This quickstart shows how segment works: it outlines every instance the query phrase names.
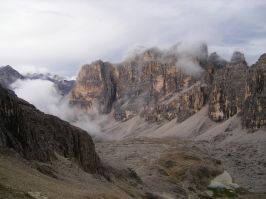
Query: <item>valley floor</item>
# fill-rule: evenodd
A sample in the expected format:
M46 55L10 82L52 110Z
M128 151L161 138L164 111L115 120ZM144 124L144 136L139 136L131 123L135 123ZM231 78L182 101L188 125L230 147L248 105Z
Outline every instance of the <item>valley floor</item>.
M195 148L202 153L220 161L222 165L239 185L252 192L266 193L266 129L262 129L254 131L249 131L242 128L240 118L236 115L223 122L217 123L210 120L208 116L208 108L207 106L183 122L178 124L175 119L169 122L159 124L149 123L145 122L141 117L136 117L122 123L116 123L113 121L105 126L103 137L109 137L110 140L120 140L133 139L137 137L142 138L156 138L161 139L162 146L165 140L183 140L184 143L189 143L187 146L189 151Z
M94 137L96 149L110 176L110 179L95 175L88 174L82 170L71 160L58 156L56 160L49 163L29 162L23 159L14 152L0 156L0 199L15 199L19 198L32 199L123 199L129 198L150 199L195 199L226 198L231 197L245 199L266 199L266 138L265 129L253 132L248 132L240 128L240 120L235 116L222 123L215 124L206 117L207 109L205 108L182 123L177 124L174 120L165 124L153 124L145 123L138 117L122 123L116 123L107 118L111 125L105 124L103 137ZM207 187L216 176L221 174L225 171L228 172L236 183L245 189L238 189L231 193L224 192L210 197L210 191ZM216 194L213 190L212 194Z
M247 170L235 169L230 170L230 165L237 156L232 154L232 159L224 158L219 149L211 150L208 143L185 141L183 139L171 138L130 138L118 141L95 139L96 150L104 163L112 166L119 173L109 181L101 177L88 174L79 169L76 165L67 159L58 156L58 160L48 164L36 162L29 162L17 156L2 155L0 158L0 198L7 199L11 198L40 199L66 199L70 198L85 199L125 199L129 198L152 199L197 198L206 198L206 187L215 176L223 172L223 167L231 174L235 176L243 174ZM251 199L261 199L266 198L266 194L243 193L234 198ZM121 170L131 171L135 171L138 177L133 172L129 172L132 176L125 180L122 173L119 177ZM259 180L263 184L258 188L263 189L265 178ZM212 152L213 156L209 157L209 152ZM248 182L249 175L245 178Z

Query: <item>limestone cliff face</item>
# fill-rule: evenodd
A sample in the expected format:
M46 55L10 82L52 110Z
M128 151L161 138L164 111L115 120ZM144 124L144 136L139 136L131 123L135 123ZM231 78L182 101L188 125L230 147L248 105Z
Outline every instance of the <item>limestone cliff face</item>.
M175 99L174 94L186 89L195 83L197 79L189 75L185 74L182 70L177 68L176 63L177 58L174 55L168 54L167 62L164 61L165 57L153 48L136 57L132 60L127 61L117 66L117 101L114 112L114 115L117 120L126 120L138 114L142 115L149 121L160 121L160 118L165 118L169 120L175 118L177 114L167 117L161 117L160 111L158 111L168 100L168 103ZM178 107L170 106L167 108L174 112L177 112Z
M145 107L143 114L144 115L146 120L149 121L155 122L159 122L167 120L169 121L176 118L178 123L183 121L198 111L205 105L206 101L206 95L204 91L205 86L197 84L196 84L176 94L169 99L165 100L160 103L156 104L155 108L153 107Z
M245 95L245 89L246 77L248 69L246 64L240 63L229 64L224 68L219 70L215 73L213 77L213 81L210 95L209 108L209 115L212 120L216 121L220 121L225 120L241 111L243 106Z
M242 115L242 123L246 128L250 128L255 129L265 126L266 126L266 54L263 54L260 58L258 62L249 69L247 75L246 87L245 92L246 90L245 96L244 107Z
M56 158L56 154L69 158L78 163L82 169L90 173L104 174L104 170L99 158L95 151L94 144L90 136L84 131L65 122L54 116L48 115L41 112L32 105L23 100L19 99L13 92L5 89L0 84L0 153L11 148L27 159L48 162Z
M243 54L239 53L234 53L230 63L224 68L216 72L213 77L213 82L211 91L210 95L209 106L209 115L212 120L217 121L221 121L225 120L234 115L239 113L242 121L243 127L255 129L266 126L266 90L265 92L266 86L266 54L262 55L257 63L249 68L247 66Z
M217 122L227 120L228 118L237 114L241 117L243 126L249 128L259 128L265 126L265 69L266 57L264 54L257 63L249 69L244 56L241 52L234 52L230 62L225 61L215 53L210 54L210 56L193 56L182 53L175 53L178 46L174 46L171 50L163 51L155 48L149 49L130 58L118 64L111 64L106 62L98 61L91 64L83 66L80 72L75 86L71 94L71 104L79 106L86 111L90 110L95 104L99 111L104 114L112 112L114 118L118 121L125 121L139 115L149 122L155 122L159 123L169 121L174 119L178 122L182 122L201 109L204 105L209 105L209 116L212 120ZM184 66L180 66L180 61L185 57L190 65L199 65L203 71L197 75L191 75L186 72ZM197 54L207 55L207 48L203 45L200 49L202 52Z
M80 106L83 110L89 110L93 105L97 105L99 112L105 114L110 112L112 108L113 103L116 97L116 88L114 79L115 77L114 72L114 67L110 64L106 62L103 62L99 60L89 65L84 65L78 75L76 83L71 93L71 104Z
M191 86L195 84L199 79L183 72L183 69L177 67L178 55L171 51L163 52L155 48L147 50L142 53L136 55L119 64L112 64L100 61L95 62L89 65L83 66L78 76L76 84L71 94L71 104L79 106L85 110L88 110L95 104L100 113L110 113L112 109L116 120L125 121L137 115L143 116L146 120L151 121L171 120L178 117L181 122L193 113L201 108L205 103L203 90L199 86L194 88L195 92L191 92ZM196 64L200 64L203 59L195 56L188 58ZM203 52L208 49L202 48ZM177 95L180 91L183 94Z

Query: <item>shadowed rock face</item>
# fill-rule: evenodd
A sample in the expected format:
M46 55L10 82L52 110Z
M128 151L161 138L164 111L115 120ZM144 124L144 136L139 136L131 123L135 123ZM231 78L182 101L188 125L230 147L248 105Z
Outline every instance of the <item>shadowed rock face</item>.
M234 64L241 63L245 65L246 63L245 57L244 54L238 51L235 51L232 56L231 59L231 63Z
M209 115L212 120L217 121L221 121L225 120L234 115L238 113L241 115L242 125L247 128L256 129L261 127L266 126L266 80L266 54L262 55L259 60L256 64L249 68L247 66L245 60L242 56L242 54L238 55L242 58L237 61L233 58L235 53L231 59L236 61L231 63L225 68L217 71L214 75L209 104Z
M250 68L247 74L246 89L243 113L242 114L242 123L244 127L255 129L265 126L266 126L266 54L263 54L255 65Z
M94 144L90 136L84 131L65 122L54 116L48 115L41 112L32 105L23 100L19 99L13 92L5 89L0 84L0 151L4 151L9 148L13 149L27 159L48 162L56 158L56 153L77 162L85 171L92 173L103 174L104 170L98 156L95 151Z
M227 62L227 61L223 59L215 52L213 53L211 53L208 58L208 65L211 66L215 67L216 68L224 68L226 66Z
M245 97L245 87L246 81L247 69L246 65L240 65L229 67L219 70L214 74L213 79L209 104L209 117L215 121L221 121L227 119L232 116L240 112L242 109Z
M24 79L24 77L10 66L8 64L7 66L1 67L0 68L0 84L5 87L9 87L9 85L16 81L18 79Z

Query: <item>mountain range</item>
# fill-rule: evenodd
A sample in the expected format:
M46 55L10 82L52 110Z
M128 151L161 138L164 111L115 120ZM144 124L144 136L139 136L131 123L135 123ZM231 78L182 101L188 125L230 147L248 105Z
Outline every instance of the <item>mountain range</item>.
M35 80L37 79L42 80L46 80L54 83L55 86L61 95L67 95L71 90L73 86L75 81L73 80L67 80L66 78L58 76L59 75L52 75L49 73L44 74L40 73L28 73L24 75L21 74L10 66L8 65L6 66L0 67L0 82L2 85L3 86L9 88L13 82L14 83L17 80Z
M99 60L82 66L76 80L70 81L48 74L32 74L22 75L10 66L0 68L0 133L0 180L0 192L5 198L126 198L161 199L178 198L265 198L266 139L266 54L261 55L255 64L248 66L243 53L234 51L230 61L223 60L217 53L209 54L207 44L202 44L188 48L180 43L166 50L155 48L147 49L132 55L120 63L112 63ZM89 133L56 117L43 113L27 102L17 97L13 91L9 90L16 80L35 80L37 79L46 80L54 83L59 93L69 100L69 105L82 114L97 114L93 117L101 129L101 134L92 139Z

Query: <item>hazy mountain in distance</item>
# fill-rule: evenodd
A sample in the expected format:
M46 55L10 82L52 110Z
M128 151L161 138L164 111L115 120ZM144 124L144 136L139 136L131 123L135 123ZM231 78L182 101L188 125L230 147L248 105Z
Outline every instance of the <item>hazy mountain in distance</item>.
M2 86L7 87L13 83L17 80L20 79L24 79L26 78L17 71L10 66L8 65L6 66L0 67L0 84L2 84Z
M17 80L34 80L38 79L42 80L46 80L54 83L60 94L64 96L68 94L72 88L75 82L74 80L67 80L63 77L56 75L52 75L48 73L43 74L39 73L28 73L25 75L23 75L21 74L10 66L8 65L9 66L0 67L0 84L1 84L6 87L8 87Z
M50 81L54 83L60 92L63 96L68 94L71 90L74 85L75 81L73 80L67 80L63 77L56 75L52 75L49 73L41 74L43 73L29 73L25 75L26 80L27 79L35 80L37 79Z

